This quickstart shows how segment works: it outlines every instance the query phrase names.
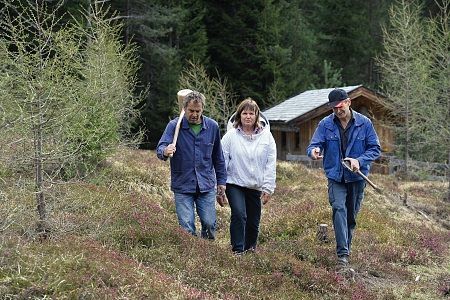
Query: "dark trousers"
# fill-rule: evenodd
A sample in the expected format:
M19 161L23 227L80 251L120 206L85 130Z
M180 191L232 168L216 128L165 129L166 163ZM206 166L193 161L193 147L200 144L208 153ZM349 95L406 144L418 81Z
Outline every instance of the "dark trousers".
M256 247L259 230L259 226L261 217L261 192L259 191L231 184L227 184L226 193L231 210L230 234L231 238L232 251L238 252L242 252Z

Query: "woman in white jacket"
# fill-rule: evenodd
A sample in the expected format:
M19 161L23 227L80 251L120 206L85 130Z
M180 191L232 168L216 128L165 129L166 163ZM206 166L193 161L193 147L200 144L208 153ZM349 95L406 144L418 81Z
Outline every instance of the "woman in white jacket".
M240 103L234 116L233 125L222 138L222 147L226 165L227 175L227 183L226 194L231 210L230 234L231 238L232 251L237 254L241 254L247 251L255 251L257 242L262 207L261 202L266 205L275 189L276 169L276 146L275 141L270 131L269 123L261 116L259 108L256 102L249 97Z

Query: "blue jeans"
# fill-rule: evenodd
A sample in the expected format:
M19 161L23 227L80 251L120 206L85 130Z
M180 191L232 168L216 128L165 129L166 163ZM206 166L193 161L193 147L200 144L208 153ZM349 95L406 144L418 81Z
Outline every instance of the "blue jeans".
M336 251L338 256L348 255L350 254L353 232L356 226L356 218L360 208L364 195L365 181L360 181L345 183L340 183L330 179L328 179L328 192L330 205L332 206L332 214L333 226L335 231L336 245Z
M230 234L231 238L232 251L237 252L242 252L256 247L259 230L259 227L261 215L261 192L256 190L246 188L231 184L227 184L226 193L231 210Z
M215 239L216 219L216 211L215 206L216 196L216 192L214 191L201 193L200 192L194 193L174 193L175 198L176 212L180 226L193 235L196 235L195 218L195 208L200 219L201 225L201 237L207 239Z

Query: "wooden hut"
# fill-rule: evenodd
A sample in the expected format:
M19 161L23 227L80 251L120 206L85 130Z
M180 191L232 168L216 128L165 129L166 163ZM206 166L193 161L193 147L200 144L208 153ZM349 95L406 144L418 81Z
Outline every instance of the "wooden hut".
M318 124L321 119L332 112L328 105L328 94L333 88L309 90L298 95L288 99L277 105L263 112L270 122L272 132L277 145L277 154L279 160L285 160L310 161L306 154L306 149ZM373 123L380 140L382 151L384 154L393 152L394 142L393 130L387 126L385 122L387 115L387 111L382 103L383 96L376 92L361 85L354 86L340 87L347 92L352 102L351 108L365 115L371 119ZM385 173L382 169L377 171Z

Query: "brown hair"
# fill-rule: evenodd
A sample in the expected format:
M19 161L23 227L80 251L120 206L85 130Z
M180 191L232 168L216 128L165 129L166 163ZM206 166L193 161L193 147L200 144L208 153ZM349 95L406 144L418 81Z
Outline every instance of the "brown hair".
M241 119L241 113L245 110L249 110L254 112L255 114L255 121L254 128L259 127L260 127L259 120L260 114L260 110L258 104L251 98L249 97L245 99L238 105L235 115L234 119L235 119L233 124L234 128L239 128L237 127L242 126Z

